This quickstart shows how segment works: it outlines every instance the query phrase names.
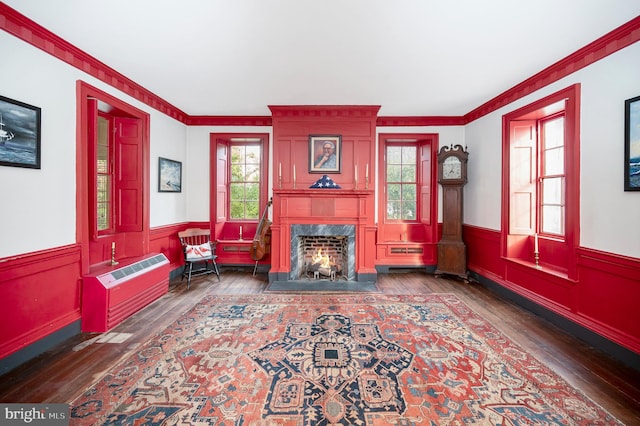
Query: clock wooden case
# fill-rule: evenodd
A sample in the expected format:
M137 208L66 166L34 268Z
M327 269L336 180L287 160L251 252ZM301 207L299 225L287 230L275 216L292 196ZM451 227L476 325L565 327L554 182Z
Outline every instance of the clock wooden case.
M467 181L467 170L468 152L460 145L443 146L438 154L438 181L443 189L443 216L442 235L437 248L437 265L435 273L436 277L443 274L454 275L468 281L468 276L466 254L466 248L462 236L463 214L463 188Z

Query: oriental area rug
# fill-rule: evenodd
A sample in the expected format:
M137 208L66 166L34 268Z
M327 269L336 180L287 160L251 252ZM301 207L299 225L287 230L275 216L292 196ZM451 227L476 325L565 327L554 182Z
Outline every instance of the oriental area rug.
M453 295L394 296L373 294L310 295L264 294L240 296L209 296L111 370L71 403L71 425L363 425L620 425L616 419L530 355Z

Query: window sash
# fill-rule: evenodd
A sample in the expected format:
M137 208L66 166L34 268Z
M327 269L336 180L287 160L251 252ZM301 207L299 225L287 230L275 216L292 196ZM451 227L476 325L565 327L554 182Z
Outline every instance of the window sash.
M230 146L231 158L229 166L229 220L258 220L260 213L260 187L261 165L261 144L257 143L238 143L232 142Z
M400 222L418 222L418 210L417 195L418 191L417 172L418 168L417 155L417 146L413 144L411 145L395 144L386 147L386 220L391 222L395 221Z
M565 118L563 114L553 116L540 119L540 169L539 183L540 182L538 214L539 222L539 233L559 236L565 236L565 188L566 184L565 171L565 142L564 138Z

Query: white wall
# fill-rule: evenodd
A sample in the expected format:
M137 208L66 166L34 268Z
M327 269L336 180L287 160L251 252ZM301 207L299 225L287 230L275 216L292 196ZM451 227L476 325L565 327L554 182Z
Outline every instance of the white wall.
M246 127L186 126L18 39L0 31L0 53L3 59L0 69L0 95L18 100L42 108L42 166L40 170L0 166L0 258L75 243L76 161L76 80L80 79L149 113L151 117L150 188L150 225L155 227L188 221L209 221L209 133L214 132L272 132L270 127ZM495 230L500 230L501 198L501 119L502 115L575 83L582 83L581 122L581 246L634 257L640 257L640 192L623 192L624 99L640 95L640 42L465 126L385 127L377 129L377 133L440 133L440 146L458 143L469 146L469 182L465 188L465 223ZM158 160L159 156L183 162L183 191L179 193L157 193ZM273 143L271 139L269 160L271 166Z
M33 105L41 108L41 169L34 169L0 166L0 258L71 244L75 243L76 229L76 80L80 79L150 114L151 118L151 148L150 153L151 179L151 227L186 221L187 217L186 207L187 193L169 194L157 192L157 157L162 156L181 161L186 161L186 126L128 96L71 66L4 32L0 32L0 54L2 58L0 69L0 95Z
M465 189L465 223L476 226L499 230L501 209L501 174L502 148L501 120L503 115L575 83L581 83L581 108L580 112L581 130L580 159L581 164L580 210L581 218L580 246L633 257L640 257L640 192L624 192L623 182L624 146L624 100L640 95L640 44L639 42L530 95L473 122L466 126L466 142L470 150L469 171L469 182Z

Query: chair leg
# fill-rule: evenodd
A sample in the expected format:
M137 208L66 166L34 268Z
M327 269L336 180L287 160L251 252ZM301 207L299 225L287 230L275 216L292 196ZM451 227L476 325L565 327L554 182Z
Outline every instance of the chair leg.
M257 275L256 274L257 269L258 265L258 261L256 261L254 267L253 272L253 276Z
M214 269L215 275L216 273L219 283L220 281L220 275L218 267L216 262L214 261L216 260L212 260L212 265Z
M190 287L190 283L192 274L193 262L189 262L188 278L187 289L188 291Z

